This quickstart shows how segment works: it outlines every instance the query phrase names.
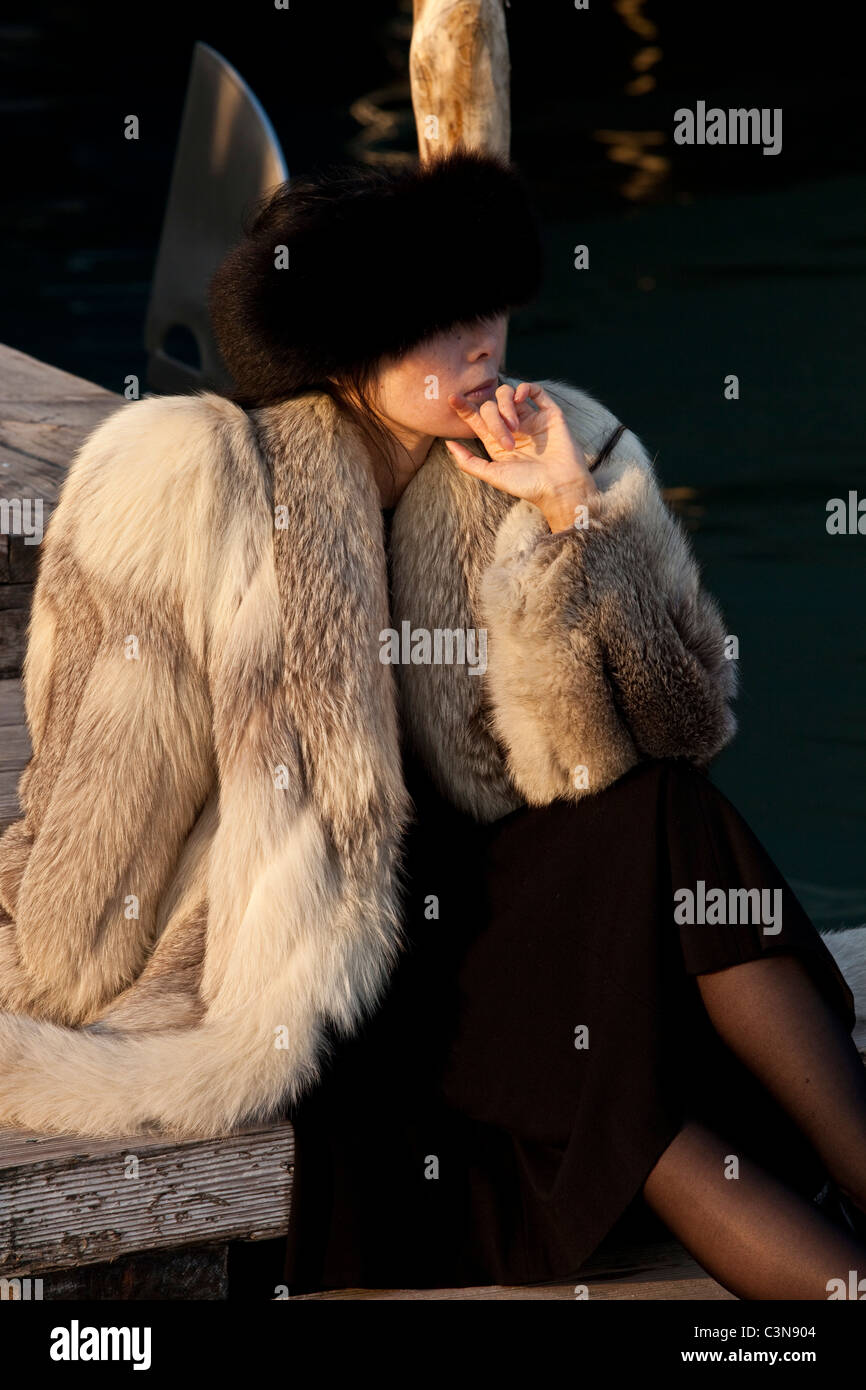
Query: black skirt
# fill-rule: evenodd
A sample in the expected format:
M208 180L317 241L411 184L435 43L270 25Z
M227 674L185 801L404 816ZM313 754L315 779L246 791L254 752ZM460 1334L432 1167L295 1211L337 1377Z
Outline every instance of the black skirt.
M818 933L755 834L710 779L681 760L648 760L587 800L519 810L490 826L480 826L441 799L416 767L406 771L419 816L406 841L409 893L404 921L409 944L380 1008L352 1040L331 1036L332 1052L319 1085L288 1112L298 1139L285 1275L290 1295L329 1289L447 1287L569 1279L615 1226L652 1219L640 1195L644 1180L687 1119L698 1118L807 1197L816 1194L826 1177L816 1155L771 1097L720 1041L703 1010L695 976L777 952L796 952L849 1032L855 1024L852 994ZM781 893L781 931L766 920L729 925L677 922L674 891L755 888Z

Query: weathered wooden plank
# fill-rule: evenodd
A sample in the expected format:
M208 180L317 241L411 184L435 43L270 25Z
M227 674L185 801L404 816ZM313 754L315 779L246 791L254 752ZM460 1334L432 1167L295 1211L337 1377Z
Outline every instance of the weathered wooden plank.
M721 1300L736 1301L735 1296L710 1277L676 1241L659 1241L645 1245L625 1245L616 1251L594 1257L573 1278L549 1283L512 1286L476 1286L461 1288L382 1290L376 1289L352 1289L291 1296L288 1301L341 1300L398 1301L505 1301L576 1300L576 1290L586 1287L588 1301L657 1300Z
M6 345L0 344L0 501L41 501L43 533L68 467L82 442L98 423L122 404L121 397L95 384L54 367ZM0 539L0 677L19 673L26 648L26 629L39 562L40 546L26 544L22 534L1 534Z
M20 678L0 679L0 833L21 814L17 790L19 778L31 755L31 747L25 719L23 693Z
M11 725L3 728L0 738L0 772L9 770L18 771L25 765L30 756L30 740L25 725Z
M212 1141L173 1143L152 1136L114 1142L0 1131L0 1275L21 1275L101 1263L130 1253L282 1236L288 1229L295 1138L290 1123L251 1127L236 1135Z
M341 1301L345 1300L390 1301L518 1301L575 1300L574 1283L534 1286L486 1286L431 1290L341 1290L325 1293L290 1296L287 1301ZM705 1276L696 1279L661 1282L624 1282L588 1284L588 1301L666 1301L693 1300L697 1301L736 1300L734 1296L714 1281Z
M0 679L16 675L22 670L26 650L27 630L33 596L33 584L0 584Z
M0 538L0 578L3 582L0 586L5 592L6 585L32 586L37 576L40 556L40 544L22 544L11 547L12 536L3 534Z
M9 771L2 771L0 775L0 835L14 821L19 818L21 813L17 789L20 773Z
M0 728L17 725L25 725L25 710L22 684L20 678L7 678L0 681Z
M3 497L42 497L53 499L70 460L85 436L104 418L123 403L120 396L93 383L52 366L4 344L0 344L0 485Z

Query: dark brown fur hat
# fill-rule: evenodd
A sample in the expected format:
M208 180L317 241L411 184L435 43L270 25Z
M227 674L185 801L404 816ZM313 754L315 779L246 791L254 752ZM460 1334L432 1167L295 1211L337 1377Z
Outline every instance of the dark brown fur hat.
M459 148L428 164L385 171L342 163L280 185L260 207L243 239L225 258L210 282L209 305L214 336L241 404L268 404L318 385L328 377L405 352L433 334L501 313L528 302L537 294L542 279L543 257L538 229L522 179L513 164L499 156ZM280 247L288 248L288 268L276 268Z

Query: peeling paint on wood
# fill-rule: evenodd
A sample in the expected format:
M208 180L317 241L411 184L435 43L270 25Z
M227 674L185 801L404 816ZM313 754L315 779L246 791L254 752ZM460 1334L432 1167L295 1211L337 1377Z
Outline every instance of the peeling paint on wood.
M254 1127L224 1139L173 1144L157 1139L106 1141L34 1135L16 1131L0 1131L0 1275L11 1276L96 1264L128 1254L239 1240L260 1240L284 1235L288 1228L294 1147L291 1124Z

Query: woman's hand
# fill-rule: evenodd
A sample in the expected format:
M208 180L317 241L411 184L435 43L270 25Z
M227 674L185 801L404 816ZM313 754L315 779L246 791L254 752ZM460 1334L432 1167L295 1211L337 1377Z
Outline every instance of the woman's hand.
M521 382L516 389L505 383L496 388L495 400L485 401L478 407L459 394L448 395L448 404L474 432L488 451L491 461L480 458L458 440L443 441L457 464L466 472L517 498L525 499L539 508L554 533L574 526L578 506L591 506L600 493L589 471L583 451L571 435L562 411L538 383Z

